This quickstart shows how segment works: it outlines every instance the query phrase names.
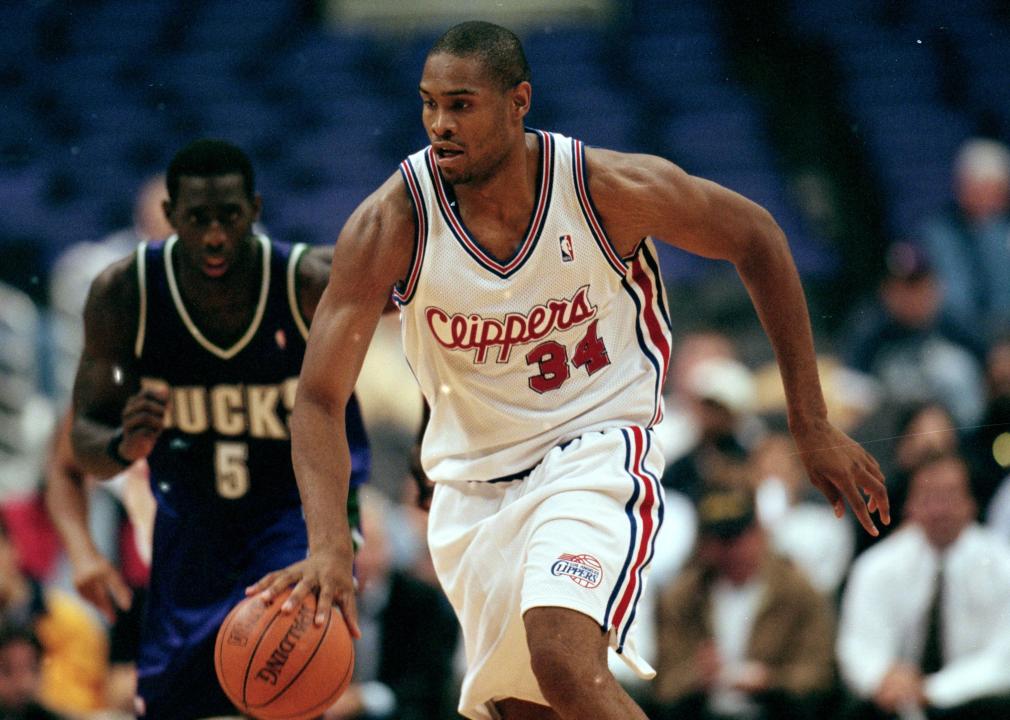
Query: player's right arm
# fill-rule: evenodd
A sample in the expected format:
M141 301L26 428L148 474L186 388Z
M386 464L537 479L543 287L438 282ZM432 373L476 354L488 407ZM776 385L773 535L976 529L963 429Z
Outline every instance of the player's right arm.
M313 317L291 422L293 462L308 530L309 557L304 561L268 575L248 589L248 593L264 592L268 599L294 583L295 587L284 608L288 612L298 606L309 592L318 592L318 608L327 608L332 602L340 606L353 635L358 636L352 572L353 549L346 507L351 464L345 429L345 408L352 393L373 334L395 284L406 277L414 246L415 226L411 205L399 175L395 174L358 207L346 223L335 246L330 278ZM325 622L325 612L317 613L316 623Z
M88 499L85 474L73 456L70 444L70 430L72 415L68 412L59 424L53 439L47 464L44 498L47 511L61 539L72 568L74 586L78 592L101 612L110 623L115 617L114 605L126 611L131 603L131 592L122 577L96 547L88 527Z
M112 477L135 460L148 457L163 427L167 396L163 391L141 390L134 352L139 313L139 286L135 254L109 265L92 284L84 313L84 345L73 388L74 421L72 432L73 453L86 472L100 478Z

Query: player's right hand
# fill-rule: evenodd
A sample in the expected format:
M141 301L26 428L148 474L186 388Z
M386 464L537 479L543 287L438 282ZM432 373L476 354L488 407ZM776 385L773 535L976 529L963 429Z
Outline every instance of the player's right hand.
M355 597L355 584L352 572L353 551L348 551L346 558L335 552L312 552L308 558L266 575L256 583L246 589L246 596L260 593L265 602L270 602L288 587L295 586L280 611L290 613L299 608L306 596L312 593L317 595L315 623L322 626L326 620L325 608L335 605L340 608L352 637L360 639L361 633L358 625Z
M117 608L124 611L130 608L132 601L132 593L122 577L104 556L97 554L74 562L73 579L75 588L84 599L96 607L110 623L114 622Z
M128 399L122 413L122 426L123 438L119 446L119 453L126 459L133 461L148 457L152 451L164 427L169 396L167 388L145 388Z

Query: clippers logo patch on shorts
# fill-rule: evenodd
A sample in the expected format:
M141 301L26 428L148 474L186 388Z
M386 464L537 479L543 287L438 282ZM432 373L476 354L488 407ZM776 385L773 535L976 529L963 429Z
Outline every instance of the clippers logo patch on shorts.
M562 554L554 563L550 569L553 576L567 576L578 585L587 588L595 588L601 583L603 574L602 567L598 560L593 556L586 554L575 555L571 554Z

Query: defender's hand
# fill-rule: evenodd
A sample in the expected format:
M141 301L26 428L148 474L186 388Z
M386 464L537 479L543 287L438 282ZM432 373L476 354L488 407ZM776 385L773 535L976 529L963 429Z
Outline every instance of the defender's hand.
M870 516L875 511L883 524L890 524L890 510L886 486L878 462L858 444L825 420L817 420L798 429L793 429L793 435L810 481L831 503L837 517L843 517L845 502L849 504L860 523L869 534L877 536L879 532Z
M110 623L114 622L116 608L124 611L130 608L132 600L132 593L122 577L105 557L97 554L86 558L78 559L73 564L73 580L75 588L84 599L96 607Z
M256 583L246 589L246 596L260 593L265 601L269 603L285 589L294 585L293 590L281 608L283 613L290 613L297 609L309 593L317 594L317 610L314 623L321 626L326 620L325 608L335 604L340 608L352 637L359 638L361 634L358 626L355 599L355 584L352 573L351 551L345 557L337 553L312 553L308 558L280 570L269 573Z
M134 461L148 457L164 428L165 418L169 396L167 389L161 388L146 388L129 398L122 413L122 437L118 449L120 455L127 460Z

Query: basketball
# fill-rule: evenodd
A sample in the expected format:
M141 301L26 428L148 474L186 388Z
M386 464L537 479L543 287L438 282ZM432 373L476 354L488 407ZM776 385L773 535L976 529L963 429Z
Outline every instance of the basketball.
M223 690L240 711L261 720L305 720L319 715L341 695L350 683L354 662L354 649L350 634L339 610L333 607L322 627L314 623L316 600L315 595L309 595L298 610L286 615L279 610L290 593L290 588L267 605L258 595L245 598L233 608L223 622L216 639L214 660L216 673Z

